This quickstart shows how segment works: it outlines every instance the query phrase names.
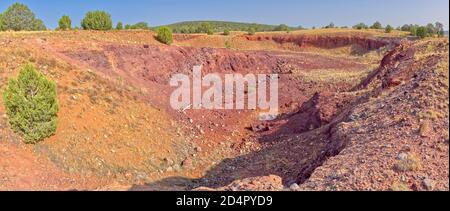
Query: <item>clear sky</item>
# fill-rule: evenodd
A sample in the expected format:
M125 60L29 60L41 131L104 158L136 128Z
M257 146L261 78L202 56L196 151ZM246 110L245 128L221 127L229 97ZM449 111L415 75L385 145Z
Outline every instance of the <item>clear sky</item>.
M75 25L79 25L83 16L87 11L99 9L108 11L112 15L114 22L121 21L125 23L132 23L144 21L153 26L191 20L219 20L245 22L275 24L285 23L291 26L297 26L301 25L306 27L323 26L333 21L338 26L346 25L351 26L359 22L370 24L378 20L384 24L389 24L397 26L407 23L425 24L438 21L443 23L447 30L449 25L449 0L0 0L0 11L4 11L10 5L15 2L23 3L29 6L39 18L43 19L47 27L55 28L60 17L65 14L71 16Z

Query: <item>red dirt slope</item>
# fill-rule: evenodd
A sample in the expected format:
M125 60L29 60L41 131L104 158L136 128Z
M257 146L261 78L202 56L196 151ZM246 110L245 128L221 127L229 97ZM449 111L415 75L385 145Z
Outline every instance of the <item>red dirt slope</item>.
M210 171L204 179L198 181L200 186L207 186L217 188L232 182L235 189L258 190L245 184L252 182L239 183L244 178L258 179L257 175L269 175L274 174L280 176L285 186L294 190L448 190L449 186L448 107L449 103L448 92L449 77L448 66L448 39L433 40L405 42L388 54L383 60L379 68L369 75L367 79L351 92L331 94L327 93L317 94L300 108L298 112L270 123L259 137L275 142L258 152L228 160ZM273 187L278 186L278 182L274 180Z

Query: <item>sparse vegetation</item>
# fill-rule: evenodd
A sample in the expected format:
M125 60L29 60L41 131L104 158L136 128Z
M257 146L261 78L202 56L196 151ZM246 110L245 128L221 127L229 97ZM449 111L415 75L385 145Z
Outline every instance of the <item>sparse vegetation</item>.
M122 22L118 22L116 26L116 30L123 30L124 28L123 23Z
M332 22L331 23L324 27L322 28L329 29L336 28L335 24Z
M361 31L340 29L332 23L319 30L295 31L290 37L283 33L295 28L283 24L272 28L281 32L258 33L262 30L257 24L250 24L241 30L231 33L232 28L220 28L208 23L182 29L186 33L204 33L200 35L178 35L174 38L170 27L152 28L156 33L145 31L151 28L147 23L142 22L125 27L139 31L110 31L106 32L84 31L52 32L0 32L0 102L0 139L13 142L0 145L7 165L4 173L6 185L0 184L0 188L46 188L50 178L54 183L54 189L105 189L116 188L117 181L127 189L133 184L169 179L166 185L147 188L185 188L207 186L213 181L215 188L230 183L240 174L246 185L258 188L263 185L282 190L287 184L291 190L389 190L398 191L447 189L448 174L441 167L448 165L448 83L448 39L434 39L418 40L407 36L408 32L393 31L392 26L358 25ZM266 121L272 116L258 115L262 110L251 110L247 112L209 111L184 113L189 107L171 111L167 101L154 94L168 94L173 90L167 82L176 72L192 76L190 68L198 63L206 66L205 74L216 71L235 74L260 73L279 73L282 111L275 121ZM199 183L190 179L171 181L169 176L200 174ZM441 36L437 25L424 25L426 36ZM35 146L14 145L23 138L27 144L37 143L56 133L57 123L60 128L55 136ZM242 93L246 99L257 91L257 85L248 83L248 87ZM65 172L52 172L40 160L47 160L57 169ZM116 22L110 29L122 30L125 25L121 22ZM71 180L72 176L93 184L85 188L78 180ZM65 21L58 21L65 31L73 27ZM249 164L252 172L261 172L253 178L247 178ZM284 142L280 144L261 145L258 138L264 138L267 143ZM299 182L284 184L285 178L298 178ZM24 160L39 160L36 164L22 165ZM15 154L15 148L24 148L24 156ZM267 172L278 176L261 179ZM414 35L421 31L419 26L413 26ZM21 71L20 65L28 61L37 65L24 65ZM42 183L36 185L35 178L44 178ZM62 108L58 119L58 98ZM23 174L25 179L9 180ZM58 80L57 94L55 84L50 79ZM0 17L0 29L6 29ZM347 141L355 143L356 147L346 145ZM237 188L239 181L233 183L231 188ZM177 46L164 46L158 43L173 44ZM35 25L43 25L41 21L35 21ZM331 157L333 162L322 162ZM331 144L326 140L339 140ZM18 166L16 171L9 170Z
M2 31L6 30L6 28L3 22L2 15L0 12L0 31Z
M172 30L168 27L160 27L157 32L157 39L161 42L165 44L170 45L173 41L173 37Z
M12 129L17 133L23 136L26 143L33 144L38 142L56 133L57 123L58 103L55 83L48 79L43 75L37 71L33 65L27 64L21 70L17 79L11 79L6 88L3 96L3 100Z
M420 126L419 132L421 137L427 137L432 129L431 126L431 124L429 120L426 120L422 122Z
M231 43L228 41L226 41L225 44L225 48L227 49L231 49Z
M212 28L208 28L210 29L207 29L206 34L209 35L213 35L214 34L214 30Z
M248 35L255 35L256 31L257 30L253 27L250 27L248 30Z
M42 20L36 18L34 13L25 5L19 3L15 3L8 8L4 13L0 15L0 30L27 31L38 31L47 30Z
M416 24L406 24L401 27L400 26L400 30L410 32L411 36L416 36L421 38L438 36L439 37L445 36L444 35L444 28L442 23L438 22L437 21L434 25L430 23L425 26L421 26Z
M383 28L382 24L378 21L377 21L369 28L374 29L383 29Z
M284 24L281 24L275 28L274 31L286 31L286 32L290 31L290 27L288 25Z
M431 35L435 35L439 32L436 31L438 31L433 24L430 23L425 26L428 34Z
M188 22L183 22L166 25L171 28L172 28L174 33L192 34L193 33L208 33L204 26L207 25L210 27L213 32L224 32L225 30L236 31L248 31L249 27L254 27L256 31L274 31L277 26L264 24L248 23L231 22L219 21L186 21Z
M387 25L385 29L386 34L387 33L391 33L394 29L391 25Z
M335 83L343 83L341 82L350 83L355 83L362 80L370 71L370 70L350 72L336 69L317 69L314 73L304 72L295 73L300 77L301 77L306 80L311 81L315 81L319 82L332 84Z
M39 19L36 19L33 23L34 27L33 28L34 31L43 31L47 30L47 29L43 21Z
M64 15L64 17L63 15L59 21L59 24L58 29L61 30L68 30L72 29L72 22L70 17L66 15Z
M212 25L209 23L202 23L199 28L198 31L199 29L198 33L205 33L209 35L212 35L214 32Z
M416 36L417 34L417 30L420 26L416 24L412 25L414 24L407 24L403 25L400 29L403 31L411 32L409 33L413 36Z
M391 187L390 190L393 191L399 192L412 191L410 187L406 183L402 182L394 182Z
M149 30L151 29L148 23L144 22L138 22L138 23L131 25L127 25L126 29L131 30L129 29L134 30L139 30L137 29L144 30Z
M423 26L421 26L417 28L416 32L416 36L417 36L423 39L424 38L428 36L427 28Z
M230 30L226 29L225 29L223 33L223 35L228 36L230 35Z
M428 109L419 113L419 117L422 119L425 119L424 123L425 122L431 120L433 121L443 117L440 113L439 111L432 109ZM430 124L429 122L426 124Z
M394 165L394 169L400 172L417 171L421 169L421 162L419 158L414 154L413 153L409 153L404 155L406 155L406 156L402 158Z
M435 28L437 33L439 37L443 37L445 35L444 26L442 23L438 22L435 23Z
M354 24L353 29L363 30L361 29L368 29L369 28L366 24L362 23L359 23L355 25Z
M111 30L112 28L112 22L111 15L106 12L102 11L93 11L87 13L82 21L81 26L86 30Z

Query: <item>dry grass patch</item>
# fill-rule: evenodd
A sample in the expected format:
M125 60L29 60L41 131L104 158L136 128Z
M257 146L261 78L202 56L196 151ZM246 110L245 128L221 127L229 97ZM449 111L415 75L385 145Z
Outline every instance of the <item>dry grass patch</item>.
M391 191L398 191L403 192L408 191L412 191L410 187L406 183L402 182L394 182L390 188Z
M306 80L314 81L324 83L336 83L343 82L348 83L355 84L359 82L371 72L371 70L370 69L361 71L350 71L346 70L328 69L319 69L321 70L303 71L299 71L296 75Z
M412 153L408 153L405 157L401 158L394 166L394 168L396 171L403 172L414 171L418 171L422 168L420 159L416 155Z
M419 133L421 137L428 137L432 130L431 122L427 120L426 120L422 122L420 126Z
M447 130L448 131L444 131L443 138L445 143L449 144L449 131Z

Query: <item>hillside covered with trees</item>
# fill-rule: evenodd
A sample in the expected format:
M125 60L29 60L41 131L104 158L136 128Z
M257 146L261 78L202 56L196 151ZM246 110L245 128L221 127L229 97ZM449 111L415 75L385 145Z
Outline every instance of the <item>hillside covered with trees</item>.
M251 23L234 22L220 21L187 21L185 22L181 22L168 25L164 25L167 27L170 27L174 33L203 33L214 32L235 31L249 31L249 29L253 29L258 32L265 31L282 31L293 30L297 28L287 26L283 24L279 25L274 25Z

